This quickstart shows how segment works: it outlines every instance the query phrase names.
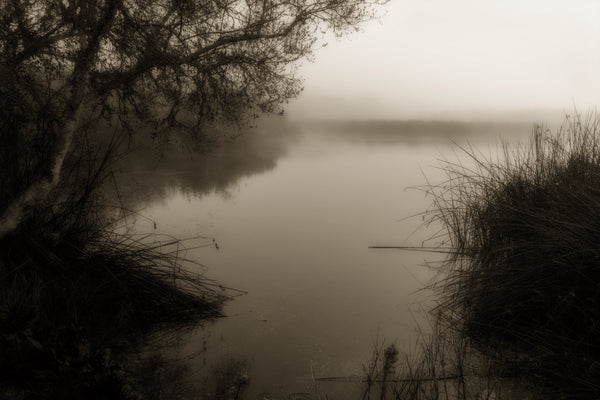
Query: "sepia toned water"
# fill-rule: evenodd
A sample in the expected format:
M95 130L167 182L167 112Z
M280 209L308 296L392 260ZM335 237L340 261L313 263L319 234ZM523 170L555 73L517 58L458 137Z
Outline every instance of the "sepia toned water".
M135 230L196 239L185 242L189 247L204 246L186 251L184 256L202 264L205 275L219 284L246 292L225 305L225 318L206 324L185 338L177 353L189 362L189 380L199 387L215 366L232 360L242 362L251 383L247 397L285 398L300 393L326 393L331 398L340 398L358 390L356 384L315 383L314 378L362 375L362 365L368 362L376 341L394 342L407 352L421 329L426 329L425 311L434 300L430 292L422 289L430 282L435 272L424 265L441 259L433 253L369 248L377 245L420 246L437 233L438 227L423 228L421 214L430 208L432 202L419 187L443 181L439 158L465 157L457 145L472 144L492 153L503 139L526 138L530 125L383 123L290 124L269 123L201 157L167 153L160 162L151 163L143 158L134 161L126 173L140 218L136 221Z

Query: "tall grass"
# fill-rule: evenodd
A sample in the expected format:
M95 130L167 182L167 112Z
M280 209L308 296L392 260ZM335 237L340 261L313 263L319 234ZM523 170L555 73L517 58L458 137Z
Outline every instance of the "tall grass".
M18 228L0 240L0 397L23 398L136 398L136 390L126 385L128 374L123 372L124 358L138 350L150 337L177 332L194 326L204 320L221 316L221 305L229 297L217 284L195 273L192 262L184 258L183 243L172 238L157 244L119 228L127 214L100 189L111 177L110 163L118 153L120 137L116 136L104 147L98 148L83 137L65 164L60 185L45 199L40 201Z
M443 166L448 176L446 183L431 188L435 204L432 220L440 220L446 229L449 246L440 292L441 298L437 311L442 322L463 337L468 338L473 346L488 357L510 366L511 375L525 377L536 385L545 398L573 399L600 398L600 116L593 114L586 117L567 117L561 128L554 132L537 127L530 143L511 149L506 145L504 155L495 160L482 158L475 150L466 150L472 162L467 165L448 162Z
M388 344L383 341L377 341L372 352L370 361L363 366L363 376L316 377L317 382L331 382L351 384L360 383L361 395L355 394L350 398L371 400L491 400L531 398L531 388L527 381L517 376L506 376L511 366L486 356L472 347L469 338L457 335L442 325L439 320L431 320L431 326L419 331L417 338L409 348L400 349L394 343Z

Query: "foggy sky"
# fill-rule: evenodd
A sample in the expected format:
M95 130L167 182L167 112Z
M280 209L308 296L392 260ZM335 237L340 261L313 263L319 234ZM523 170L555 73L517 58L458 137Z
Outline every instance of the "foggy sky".
M305 90L300 97L289 104L286 112L293 117L342 118L434 118L471 117L479 115L517 115L522 111L573 110L574 105L581 111L597 106L600 98L600 0L392 0L386 7L387 13L379 22L373 21L363 26L363 31L342 39L328 38L328 46L317 50L314 63L304 63L298 72L305 78Z

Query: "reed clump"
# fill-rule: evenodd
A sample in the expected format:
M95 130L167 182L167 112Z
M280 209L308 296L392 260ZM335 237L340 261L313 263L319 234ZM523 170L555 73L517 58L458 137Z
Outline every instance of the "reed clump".
M132 384L135 371L127 371L129 356L136 353L149 339L190 328L205 320L221 316L221 306L228 297L217 284L193 272L191 262L185 259L181 241L171 238L139 236L121 229L121 224L128 215L126 210L109 206L108 198L101 189L111 175L109 166L116 147L93 150L89 143L78 143L80 151L74 152L66 163L60 184L47 198L39 202L18 227L0 240L0 398L104 398L119 399L140 398L141 389Z
M435 207L432 219L441 221L447 232L448 257L444 265L440 303L437 309L441 321L454 331L467 338L475 348L504 367L497 373L527 378L537 386L545 398L599 398L600 393L600 116L596 115L568 117L555 133L537 126L530 144L511 149L506 145L504 154L496 160L485 159L474 150L466 150L473 162L468 165L447 162L443 167L448 175L447 182L433 188Z
M495 371L496 365L490 362L471 347L468 338L450 334L436 321L432 321L431 331L427 334L421 331L413 347L406 351L401 351L393 344L389 345L377 344L372 354L371 362L364 367L365 377L360 380L364 383L363 400L439 400L462 399L511 399L527 397L527 389L525 384L518 392L512 385L507 385Z

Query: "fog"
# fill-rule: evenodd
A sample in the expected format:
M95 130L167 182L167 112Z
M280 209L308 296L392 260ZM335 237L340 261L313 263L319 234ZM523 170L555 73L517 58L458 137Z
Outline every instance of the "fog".
M431 0L419 1L393 0L386 6L387 12L383 17L364 26L363 31L342 39L326 38L328 45L316 52L313 63L304 63L298 73L305 78L305 90L298 99L290 103L287 112L292 117L332 118L435 119L527 119L531 115L538 119L564 111L586 110L597 106L600 89L600 23L600 2L589 0L566 1L520 0L497 1L489 0Z

